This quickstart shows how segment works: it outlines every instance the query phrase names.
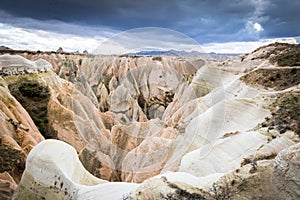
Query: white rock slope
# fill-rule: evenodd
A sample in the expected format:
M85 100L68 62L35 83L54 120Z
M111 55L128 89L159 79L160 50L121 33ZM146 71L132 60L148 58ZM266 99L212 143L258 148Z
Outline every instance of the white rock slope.
M71 146L63 142L56 140L45 140L37 145L29 154L27 158L26 170L23 175L22 181L14 195L14 199L32 200L33 199L75 199L79 200L94 199L121 199L125 194L129 194L131 191L135 191L138 185L133 183L111 183L97 178L93 176L87 171L84 168L79 160L76 150Z

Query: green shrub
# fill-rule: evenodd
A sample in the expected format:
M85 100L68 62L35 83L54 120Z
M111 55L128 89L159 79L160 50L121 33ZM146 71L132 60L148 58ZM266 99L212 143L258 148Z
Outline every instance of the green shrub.
M35 80L30 80L23 78L13 84L9 85L9 89L11 93L21 104L26 110L41 133L46 139L50 138L57 139L57 133L53 129L49 122L47 117L48 109L48 104L50 96L49 87L41 84Z

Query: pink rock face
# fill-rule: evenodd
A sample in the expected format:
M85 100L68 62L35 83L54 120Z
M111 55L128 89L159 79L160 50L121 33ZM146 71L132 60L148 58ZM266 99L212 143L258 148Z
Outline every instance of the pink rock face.
M152 121L147 121L151 118L160 118L172 99L180 84L184 83L184 76L194 74L197 70L195 66L177 60L165 59L158 61L151 58L111 57L92 57L86 58L79 62L80 56L66 55L61 54L57 55L53 54L33 55L27 54L26 58L35 59L41 57L53 64L54 71L61 77L69 81L58 78L55 74L38 75L40 80L46 82L51 92L47 108L47 118L57 138L70 144L80 153L80 158L87 161L84 165L97 176L109 180L141 181L146 178L159 173L162 169L164 164L153 172L144 174L139 172L141 178L135 179L121 175L123 159L129 154L135 156L134 150L143 142L146 137L158 136L158 142L160 137L174 139L178 133L174 128L171 132L162 122ZM150 139L142 145L146 147L151 144ZM68 58L72 64L63 61ZM163 162L167 162L165 157Z
M27 155L32 148L38 143L44 139L37 128L29 115L19 102L11 95L7 87L7 83L0 77L1 84L0 89L0 125L1 129L0 134L0 173L8 172L17 183L20 181L23 171L25 167L25 160Z
M4 173L0 173L0 198L3 200L10 200L13 193L16 190L17 186L17 185L13 178L11 177L9 173L5 172Z
M273 110L279 108L284 112L286 107L278 104L277 97L283 94L287 95L288 102L295 102L299 95L299 89L296 85L282 90L267 90L254 84L249 84L241 78L257 68L258 60L252 60L252 53L241 62L239 58L221 59L207 59L207 63L197 58L180 58L173 56L164 56L159 58L143 57L93 56L41 53L25 55L27 58L34 59L41 57L53 64L53 72L1 77L0 123L3 128L1 144L3 149L9 147L10 152L16 152L21 159L17 163L25 159L30 149L43 139L42 134L50 132L47 136L66 142L74 147L84 167L94 175L106 180L141 183L153 176L170 171L179 171L203 178L208 176L232 171L242 163L246 165L256 159L273 159L279 151L293 144L295 135L292 131L294 126L290 127L278 120L272 121L268 118ZM268 123L290 130L293 137L287 137L285 145L282 145L279 139L274 142L268 142L276 137L283 138L277 131L275 126L270 130L262 126ZM23 80L34 83L36 88L23 88L29 95L16 101ZM15 173L18 166L9 167L11 176L18 182L21 173ZM162 178L158 184L163 185L174 192L176 187ZM276 68L267 61L260 58L261 64L258 68ZM177 179L183 180L185 176L178 175ZM43 92L36 95L36 89ZM286 119L295 117L285 115ZM271 122L263 123L267 118ZM292 110L296 110L298 106L294 106ZM160 189L155 194L160 195ZM153 190L146 190L152 194ZM46 88L48 92L42 91Z
M51 63L53 70L53 71L57 71L65 62L67 60L72 61L78 65L80 66L83 58L84 58L84 55L75 55L63 54L49 53L45 53L41 52L41 53L32 54L28 53L23 53L20 55L30 60L36 60L41 58L42 59L46 60Z

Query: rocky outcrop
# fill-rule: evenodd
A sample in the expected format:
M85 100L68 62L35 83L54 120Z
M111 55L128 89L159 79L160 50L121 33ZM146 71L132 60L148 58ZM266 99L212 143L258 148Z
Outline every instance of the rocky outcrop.
M17 187L17 185L14 180L9 174L8 172L3 172L5 173L0 173L0 198L3 200L11 200L11 198L13 194Z
M252 162L224 175L223 173L213 173L207 176L197 177L188 173L176 172L166 173L149 179L140 184L128 183L111 183L94 177L84 169L79 160L74 149L65 143L55 140L46 140L35 147L30 153L27 160L26 169L17 190L14 195L14 199L22 198L24 200L33 198L38 199L48 198L63 199L91 199L95 198L114 199L203 199L295 199L299 199L299 188L298 186L300 179L298 175L299 163L299 144L292 146L286 150L281 151L275 160L265 160Z
M0 58L0 75L5 76L10 75L29 74L50 71L52 67L51 64L46 61L42 59L39 59L35 61L31 61L27 60L21 56L17 55L14 55L14 56L6 54L7 55L1 55Z
M97 194L114 195L100 192L97 188L114 189L121 188L115 198L140 199L155 199L159 198L172 199L248 198L275 198L277 187L284 187L278 183L270 183L270 179L281 176L274 167L274 160L278 153L299 142L298 124L299 120L297 113L299 106L298 66L280 66L268 58L258 56L265 51L261 49L242 58L231 58L226 60L210 59L188 58L172 56L165 56L158 58L145 57L87 56L78 55L52 54L43 55L48 61L52 59L55 73L51 72L16 76L5 76L3 80L5 91L23 106L41 133L46 137L44 130L56 139L64 141L73 146L85 168L102 180L117 181L118 183L109 183L81 189L65 169L67 164L61 164L50 168L39 164L43 162L56 163L60 157L48 156L48 146L47 142L41 144L38 151L45 147L44 156L38 164L32 159L27 159L29 169L39 165L45 172L37 174L32 170L22 176L24 180L18 190L19 195L24 190L27 194L35 193L36 188L47 193L44 198L66 198L65 192L51 183L42 182L37 185L31 179L44 179L44 173L51 174L51 181L57 172L66 180L66 191L80 191L75 198L92 197L98 198ZM51 140L51 145L60 151L72 148L62 143ZM119 181L135 182L140 184L119 183ZM31 109L33 105L40 105L41 109ZM78 163L78 158L74 155L74 159L70 163ZM40 115L43 123L33 117ZM275 55L286 51L274 50ZM54 192L48 191L49 187L56 188ZM12 121L13 126L23 127ZM266 51L273 46L267 46ZM85 171L81 166L79 171ZM256 193L251 192L252 187ZM289 76L289 81L284 83ZM74 154L74 150L69 151Z
M35 51L37 52L29 51L0 51L0 54L4 54L19 55L29 60L34 61L41 59L45 60L51 64L52 66L52 70L56 72L60 68L58 67L64 66L64 63L73 63L79 66L81 65L82 61L85 57L92 56L92 55L75 54L71 53L65 53L67 52L61 53L57 53L53 51L51 52L47 52Z
M299 199L300 197L300 192L299 185L300 181L299 172L300 166L299 168L300 162L300 145L299 143L297 144L292 146L285 150L281 151L275 159L274 174L273 173L274 178L271 180L273 180L275 185L278 192L278 199Z
M0 136L0 173L8 172L18 184L19 180L20 181L25 165L26 156L33 147L38 143L44 139L37 128L33 121L27 112L17 100L10 94L7 83L5 81L1 76L0 78L0 125L1 129Z
M300 180L298 173L299 165L299 158L296 157L299 155L299 143L281 151L275 159L267 160L255 161L240 168L222 177L212 185L212 191L214 196L218 199L279 199L299 199L299 189L298 185Z
M137 185L133 183L115 183L113 184L95 177L85 170L78 158L76 150L68 144L55 140L47 140L40 143L29 153L27 160L26 169L23 175L23 179L14 195L13 199L19 199L21 198L25 200L34 199L75 199L80 200L97 198L108 199L121 199L124 194L129 193L137 187Z
M185 172L192 174L196 176L207 176L212 174L221 173L225 174L229 172L233 169L238 168L245 157L254 153L264 144L267 142L267 137L259 133L255 132L247 132L245 133L236 133L229 137L222 139L217 140L214 144L208 144L198 149L186 154L181 160L181 165L179 170ZM223 164L226 163L226 165Z
M300 53L300 48L299 44L278 43L276 41L276 43L261 47L257 49L253 52L251 56L251 60L260 59L269 59L271 63L276 65L279 66L298 66L300 65L300 61L299 57Z
M181 61L177 59L171 59L167 58L159 61L146 57L121 57L104 56L100 57L89 57L83 60L82 65L90 67L80 67L78 74L77 84L83 84L83 79L87 81L89 87L93 90L97 97L101 111L109 110L122 115L124 119L136 121L144 121L151 118L160 117L166 108L172 101L173 97L180 85L186 81L186 77L190 75L192 76L200 66L192 64L186 61Z
M61 54L59 53L64 53L63 48L61 47L59 47L56 52L56 53Z

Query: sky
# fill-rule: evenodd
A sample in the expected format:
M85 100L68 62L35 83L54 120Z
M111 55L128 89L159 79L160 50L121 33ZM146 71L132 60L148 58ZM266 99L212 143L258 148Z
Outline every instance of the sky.
M190 50L199 48L204 51L224 53L243 53L251 51L263 44L283 40L291 42L299 41L300 31L300 13L300 1L290 0L158 0L47 0L1 0L0 7L0 46L2 45L17 49L44 50L56 50L60 46L66 51L80 51L87 50L92 53L96 49L108 50L105 53L117 53L146 48L174 49L179 47L184 50Z

